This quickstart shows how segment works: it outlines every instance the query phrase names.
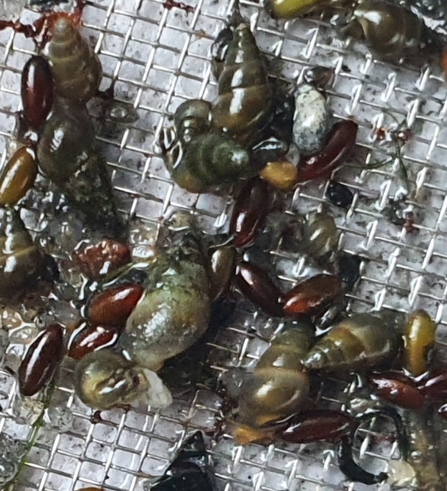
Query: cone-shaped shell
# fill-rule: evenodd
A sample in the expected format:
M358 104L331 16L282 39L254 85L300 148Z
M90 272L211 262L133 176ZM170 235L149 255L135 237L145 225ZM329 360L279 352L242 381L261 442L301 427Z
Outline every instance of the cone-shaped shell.
M287 417L295 413L307 398L309 391L309 377L302 369L301 360L310 348L313 337L312 330L305 326L288 328L279 334L272 342L270 346L261 357L253 372L245 377L242 388L239 404L238 422L254 427L259 427Z
M396 329L379 317L367 314L356 314L336 325L314 345L303 361L305 367L310 370L345 371L372 368L376 368L391 363L397 355L400 344L400 336Z
M61 16L55 22L52 29L52 37L46 45L43 52L51 64L55 83L56 92L61 96L71 100L86 102L97 94L102 74L102 68L99 59L87 42L81 35L77 27L69 17Z

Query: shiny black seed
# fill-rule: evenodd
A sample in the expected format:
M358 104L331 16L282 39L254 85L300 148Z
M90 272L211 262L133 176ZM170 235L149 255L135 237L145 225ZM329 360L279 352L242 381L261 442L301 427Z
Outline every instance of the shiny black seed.
M353 201L353 194L351 190L346 186L340 183L333 181L331 181L326 191L326 195L330 202L336 206L344 209L348 209L351 205Z
M351 290L360 277L360 265L362 261L362 257L347 254L343 254L338 261L339 265L339 271L338 275L347 288Z

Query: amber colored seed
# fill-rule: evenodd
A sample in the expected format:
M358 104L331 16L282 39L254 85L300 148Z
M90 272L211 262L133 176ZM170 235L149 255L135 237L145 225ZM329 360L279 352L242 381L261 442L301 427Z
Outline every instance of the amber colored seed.
M52 324L39 334L29 347L20 365L18 372L19 387L22 395L27 396L32 396L41 390L52 378L62 358L64 350L63 337L63 328L58 324Z
M263 445L269 445L274 442L277 437L279 432L278 428L274 426L263 428L253 428L243 425L238 425L234 430L232 434L234 439L237 444L242 446L247 445L253 443L257 443Z
M244 296L271 316L283 316L282 309L281 292L272 281L268 275L263 269L245 262L241 262L238 266L235 279L237 286Z
M436 330L437 327L427 312L423 310L416 310L409 315L403 332L404 346L402 366L412 375L417 378L428 370L432 357L435 344Z
M32 56L26 63L22 73L21 86L21 95L24 115L27 122L32 129L37 130L45 121L53 106L54 92L54 83L51 69L46 59L40 56Z
M342 282L338 276L321 274L310 278L297 285L287 293L284 298L284 313L289 316L305 314L306 315L314 314L320 311L339 296L342 291Z
M98 243L86 245L73 253L74 260L84 275L91 280L95 280L105 275L110 273L127 264L131 261L131 254L129 248L120 242L109 239L104 239Z
M419 409L423 407L425 401L424 396L413 380L401 373L397 372L390 372L388 373L381 373L375 374L369 377L369 386L374 393L383 400L394 404L403 408L412 409Z
M79 360L89 353L96 350L113 346L118 339L122 329L116 327L92 326L85 324L72 333L68 345L68 356L74 359Z
M287 160L280 160L282 161L269 162L260 172L260 177L274 187L285 192L292 190L297 182L298 170L296 166Z
M97 325L122 327L125 323L143 294L144 288L139 285L135 285L125 284L112 287L94 297L90 304L87 315L88 322L93 325Z
M354 421L352 417L342 412L334 410L312 410L300 413L300 415L293 419L290 427L285 430L281 435L281 439L287 442L296 443L307 443L321 441L327 441L334 442L350 432L354 425Z
M34 151L26 147L20 147L9 160L0 175L0 206L14 206L33 186L37 176L38 168Z
M234 245L237 247L243 247L252 243L263 225L270 205L270 199L268 187L266 183L259 179L253 179L246 184L237 198L230 222L230 231L234 238Z

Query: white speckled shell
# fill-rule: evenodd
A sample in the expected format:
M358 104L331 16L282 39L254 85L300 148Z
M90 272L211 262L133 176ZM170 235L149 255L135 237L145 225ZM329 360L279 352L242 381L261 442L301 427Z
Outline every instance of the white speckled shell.
M296 92L295 101L296 105L294 117L293 136L294 142L303 154L312 154L319 151L330 128L331 124L331 114L327 106L325 97L315 88L311 85L307 84L303 84L298 87Z

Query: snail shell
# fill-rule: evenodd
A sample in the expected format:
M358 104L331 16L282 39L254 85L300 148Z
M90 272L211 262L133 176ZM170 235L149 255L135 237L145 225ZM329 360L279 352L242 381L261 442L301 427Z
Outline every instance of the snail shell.
M76 367L74 376L76 393L83 402L90 407L101 410L107 410L111 408L132 403L138 400L142 400L154 406L160 408L169 406L172 402L172 398L168 390L156 374L149 371L145 371L120 355L107 350L102 350L89 353L79 361Z
M347 29L354 28L354 33L360 28L360 36L365 40L368 47L383 59L397 62L400 58L421 57L422 49L430 45L430 50L425 49L423 53L432 54L436 53L438 41L435 34L429 30L422 19L405 7L378 0L367 0L362 2L354 9L352 25Z
M190 100L180 105L175 114L173 126L163 129L159 143L166 166L174 181L181 187L193 193L199 193L208 191L212 188L227 182L235 182L238 178L248 175L252 172L249 153L229 136L224 134L210 132L211 107L208 102L197 100Z
M195 230L186 229L179 232L177 236L178 243L172 243L166 252L160 252L150 276L150 280L142 297L128 318L125 331L118 341L118 346L138 365L151 370L158 370L165 360L184 351L201 337L209 325L211 302L211 291L205 258Z
M100 61L87 42L81 35L77 27L68 16L58 17L52 27L52 36L43 51L43 55L47 57L52 67L56 90L59 95L68 99L86 102L97 94L102 74L102 69Z
M218 96L213 108L213 121L216 126L226 130L240 141L244 141L246 134L251 135L266 124L271 116L273 101L271 88L268 80L266 66L262 55L250 30L249 26L242 22L233 30L233 36L228 45L218 80Z
M0 209L0 298L10 298L18 294L22 293L27 286L38 278L43 268L43 258L25 227L18 213L14 209Z
M375 368L391 362L396 358L399 348L399 332L382 319L368 314L356 314L334 326L328 333L321 338L309 352L303 362L304 366L310 370L344 371L358 369Z
M239 405L238 422L253 427L259 427L282 419L295 413L307 398L309 391L309 377L303 370L301 360L310 348L313 338L312 329L306 325L301 325L297 327L289 327L275 337L269 347L261 357L253 372L245 377L241 390Z
M84 215L86 223L92 227L118 235L122 232L122 224L119 218L111 182L107 172L105 160L96 148L94 128L86 107L82 104L60 99L56 103L52 114L45 124L40 137L37 150L39 164L41 169L51 181L59 187L70 204Z

